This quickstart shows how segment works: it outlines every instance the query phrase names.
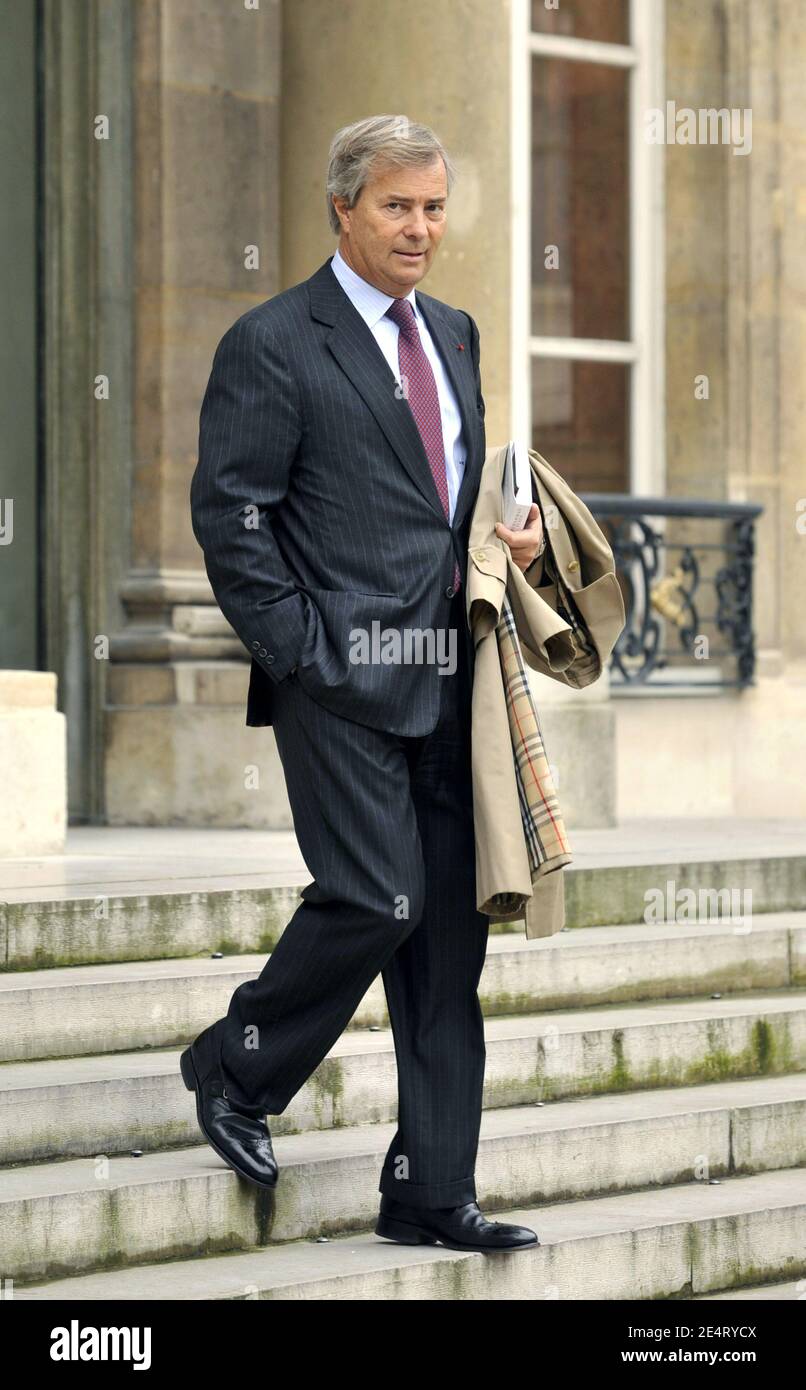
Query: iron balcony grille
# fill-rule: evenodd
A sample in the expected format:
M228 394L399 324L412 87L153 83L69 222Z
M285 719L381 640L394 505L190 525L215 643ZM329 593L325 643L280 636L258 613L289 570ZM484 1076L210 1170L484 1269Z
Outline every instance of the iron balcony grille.
M579 495L602 526L612 548L624 598L626 623L611 658L610 673L612 690L636 691L642 688L712 690L748 687L754 679L755 651L752 617L755 522L763 509L761 505L672 498L644 498L621 494L585 493Z

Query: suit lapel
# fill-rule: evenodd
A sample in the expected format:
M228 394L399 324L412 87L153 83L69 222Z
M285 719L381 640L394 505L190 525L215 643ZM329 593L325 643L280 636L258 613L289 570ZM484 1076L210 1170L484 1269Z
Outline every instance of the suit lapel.
M421 436L407 401L397 394L397 381L371 331L344 291L330 268L330 257L309 280L312 317L333 327L326 343L339 365L359 392L415 485L441 518L445 516ZM441 317L437 300L418 295L418 304L444 362L459 405L467 451L467 460L454 514L453 529L460 524L478 479L482 462L473 384L467 373L459 371L456 357L458 350L455 335ZM464 343L464 350L469 353L469 343Z

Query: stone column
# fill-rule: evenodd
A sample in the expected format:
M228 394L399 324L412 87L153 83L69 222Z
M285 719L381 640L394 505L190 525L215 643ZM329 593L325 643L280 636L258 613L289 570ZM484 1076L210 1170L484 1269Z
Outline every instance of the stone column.
M758 665L757 685L742 698L733 781L737 813L774 816L806 814L806 794L802 774L806 751L806 625L802 614L806 586L806 485L803 462L806 451L806 413L803 408L803 384L806 379L806 329L803 308L806 291L806 156L802 95L806 48L803 7L799 0L773 0L761 7L748 0L724 0L728 105L752 109L753 147L749 156L730 160L726 227L728 239L728 358L730 495L762 503L765 509L758 525L755 600Z
M726 0L727 104L752 110L753 144L751 155L729 161L728 207L725 223L728 250L729 396L729 459L732 496L763 503L765 512L759 523L756 610L761 676L780 674L787 666L806 663L806 641L802 597L806 583L806 536L796 526L799 499L806 497L803 462L806 445L806 420L802 406L806 361L803 303L806 290L806 171L802 94L806 39L800 0L774 0L762 7L749 0Z
M107 693L105 772L106 814L110 823L287 825L287 806L270 731L244 727L249 657L215 606L191 526L189 486L197 455L199 411L216 343L240 314L280 289L278 191L280 0L262 0L258 8L206 0L140 0L133 13L134 239L133 455L129 526L130 568L119 589L126 624L112 635ZM256 773L266 772L259 795L254 795Z
M725 0L707 7L694 0L680 0L666 7L667 96L683 106L751 111L753 148L743 156L722 145L666 148L667 443L668 493L762 503L764 511L757 525L753 596L758 671L754 686L738 694L618 703L623 801L629 815L656 814L658 802L671 814L780 817L806 815L806 796L801 769L806 758L806 637L802 596L806 582L806 534L804 528L806 417L802 403L806 358L803 305L806 276L806 149L803 138L802 88L806 43L801 0ZM709 400L694 400L694 374L709 376Z

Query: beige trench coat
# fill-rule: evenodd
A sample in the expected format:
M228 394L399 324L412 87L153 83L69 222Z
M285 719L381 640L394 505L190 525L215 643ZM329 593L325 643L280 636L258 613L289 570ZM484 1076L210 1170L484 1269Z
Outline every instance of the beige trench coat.
M472 698L472 760L478 908L499 892L520 895L526 906L494 920L525 919L527 938L552 935L564 925L564 879L561 869L531 879L518 793L514 757L496 632L505 592L511 604L524 663L536 671L579 689L598 679L625 623L625 612L612 552L594 517L559 474L537 452L530 450L534 496L540 505L547 539L547 551L525 573L513 562L508 545L494 532L501 515L501 486L506 446L488 448L471 523L466 598L467 613L475 647L475 668Z

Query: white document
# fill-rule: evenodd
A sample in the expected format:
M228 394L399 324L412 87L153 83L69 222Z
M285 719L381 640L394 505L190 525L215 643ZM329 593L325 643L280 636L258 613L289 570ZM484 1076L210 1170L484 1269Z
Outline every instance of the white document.
M526 526L530 508L533 501L531 467L526 446L521 441L511 440L508 446L502 482L502 518L504 525L513 530L521 530Z

